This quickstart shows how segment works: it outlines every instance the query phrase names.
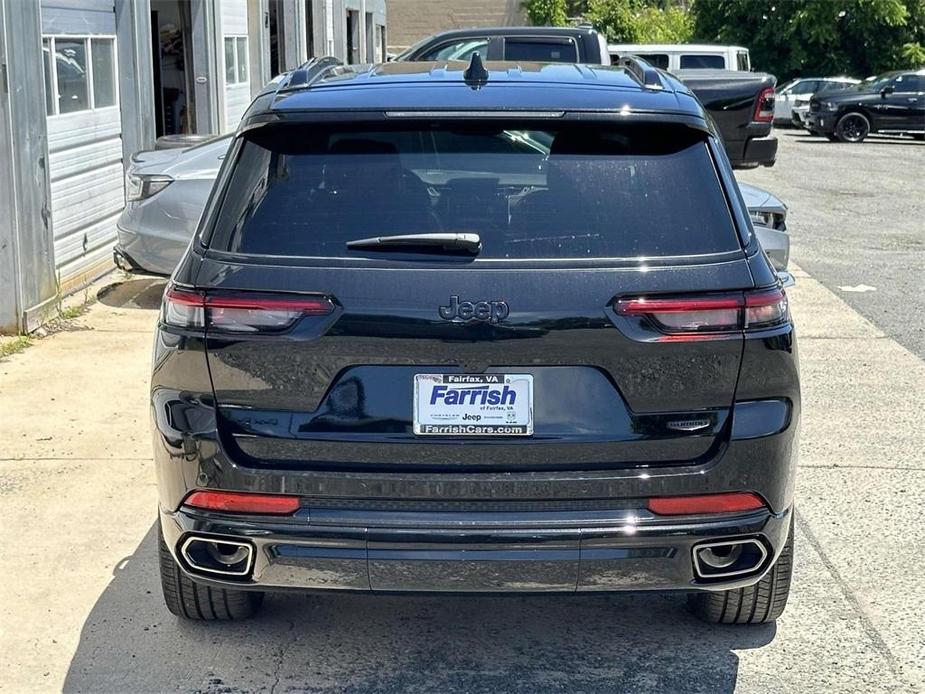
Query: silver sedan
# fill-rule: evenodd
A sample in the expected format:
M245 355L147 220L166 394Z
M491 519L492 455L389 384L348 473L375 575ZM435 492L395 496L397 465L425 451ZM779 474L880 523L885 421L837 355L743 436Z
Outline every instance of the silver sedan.
M184 149L172 149L143 152L134 155L126 176L126 206L118 221L118 243L114 251L115 261L122 270L167 275L171 274L193 236L222 161L229 147L231 136L227 135ZM741 182L740 188L761 245L778 271L786 271L788 263L790 243L786 228L787 206L769 192Z

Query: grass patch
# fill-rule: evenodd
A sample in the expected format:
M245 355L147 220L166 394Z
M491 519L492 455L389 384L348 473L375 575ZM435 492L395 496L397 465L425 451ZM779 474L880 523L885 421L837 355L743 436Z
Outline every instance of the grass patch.
M32 339L27 336L18 336L8 339L4 339L0 340L0 359L2 359L22 351L32 344Z
M88 307L88 303L83 303L83 304L61 308L59 311L59 319L68 320L78 317L84 313L85 313Z

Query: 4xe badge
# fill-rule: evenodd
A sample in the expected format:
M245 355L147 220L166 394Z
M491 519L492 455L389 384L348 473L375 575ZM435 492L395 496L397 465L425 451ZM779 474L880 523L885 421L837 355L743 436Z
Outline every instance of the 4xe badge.
M492 323L499 323L509 315L509 306L505 301L501 300L471 302L473 301L460 301L459 296L455 295L450 298L449 305L439 307L440 316L444 319L455 322L467 322L473 320L485 321Z

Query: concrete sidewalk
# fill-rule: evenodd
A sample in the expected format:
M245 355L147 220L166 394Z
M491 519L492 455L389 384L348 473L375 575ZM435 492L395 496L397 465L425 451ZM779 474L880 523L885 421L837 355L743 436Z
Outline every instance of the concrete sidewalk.
M799 330L804 391L804 414L798 493L796 579L789 609L775 627L718 628L702 625L685 612L680 596L645 595L466 598L272 595L260 619L242 624L206 625L179 623L162 607L154 547L155 489L151 464L147 397L151 336L163 280L131 280L111 289L67 330L0 362L0 571L5 578L0 614L0 691L251 691L255 690L494 691L919 691L925 689L925 544L921 540L925 530L925 443L920 415L925 409L925 363L885 336L812 278L798 272L798 284L790 293Z

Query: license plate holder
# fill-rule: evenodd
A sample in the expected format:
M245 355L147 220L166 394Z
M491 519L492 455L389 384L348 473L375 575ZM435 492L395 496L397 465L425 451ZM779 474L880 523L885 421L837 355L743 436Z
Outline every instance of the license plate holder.
M529 374L414 374L413 431L417 436L469 436L492 437L531 436L534 430L533 411L533 376Z

